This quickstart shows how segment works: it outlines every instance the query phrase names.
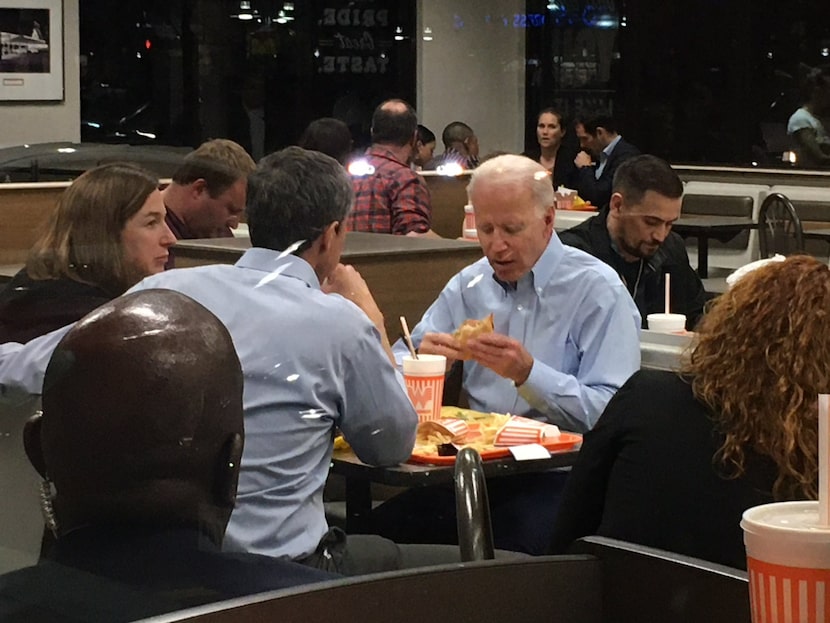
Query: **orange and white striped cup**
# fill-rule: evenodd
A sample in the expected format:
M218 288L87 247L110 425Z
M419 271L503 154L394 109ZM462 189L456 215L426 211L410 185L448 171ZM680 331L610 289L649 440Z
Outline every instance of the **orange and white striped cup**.
M772 503L745 510L741 523L747 552L752 623L784 623L789 621L804 623L823 623L830 620L830 529L819 526L818 501Z
M518 416L514 416L498 430L495 436L494 445L500 447L505 447L528 444L541 443L545 440L560 435L558 427L528 418Z
M446 364L446 358L442 355L419 354L417 359L407 355L402 358L403 374L408 394L418 414L419 422L437 420L441 419L441 412Z

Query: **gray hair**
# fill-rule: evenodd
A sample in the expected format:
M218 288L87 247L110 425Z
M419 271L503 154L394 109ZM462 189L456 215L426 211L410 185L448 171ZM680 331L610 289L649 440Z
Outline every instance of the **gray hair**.
M342 222L352 207L354 196L351 180L343 167L334 159L321 153L292 146L267 156L260 161L255 171L248 178L246 212L252 246L284 251L295 243L302 243L295 252L303 251L334 221Z
M540 214L554 205L554 191L550 173L539 163L524 156L508 154L495 157L484 162L474 170L467 188L468 197L471 203L473 194L477 181L484 178L518 186L527 186L531 189L535 206Z

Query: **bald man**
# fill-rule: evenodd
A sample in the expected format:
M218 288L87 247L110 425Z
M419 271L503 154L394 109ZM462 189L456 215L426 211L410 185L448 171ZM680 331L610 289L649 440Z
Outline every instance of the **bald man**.
M353 166L354 207L346 219L347 230L354 231L384 233L400 235L438 237L431 229L432 208L429 192L424 181L411 167L417 141L417 120L414 110L405 101L394 99L381 103L373 114L371 131L372 145L365 153L366 167L358 172Z
M116 299L83 318L60 341L45 372L42 415L36 414L24 428L26 453L52 493L44 496L44 515L57 540L39 565L0 578L0 612L33 615L45 608L83 620L90 613L100 613L100 620L130 620L179 608L334 577L302 565L257 555L220 553L219 548L235 501L240 459L243 451L242 370L228 332L212 313L185 295L165 290L148 290ZM69 600L65 588L75 595Z

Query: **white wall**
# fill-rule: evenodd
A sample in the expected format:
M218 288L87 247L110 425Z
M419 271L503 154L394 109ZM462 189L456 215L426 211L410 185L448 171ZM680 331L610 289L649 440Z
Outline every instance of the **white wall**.
M64 100L59 102L25 103L0 102L0 147L24 144L57 141L80 141L79 31L79 0L63 0L64 22Z
M525 28L514 27L514 15L525 13L525 2L521 0L418 0L418 30L417 105L419 120L438 136L437 154L443 150L440 138L441 132L448 123L459 119L471 126L479 138L482 156L494 150L517 152L523 151L525 88ZM423 41L424 28L432 29L432 41Z

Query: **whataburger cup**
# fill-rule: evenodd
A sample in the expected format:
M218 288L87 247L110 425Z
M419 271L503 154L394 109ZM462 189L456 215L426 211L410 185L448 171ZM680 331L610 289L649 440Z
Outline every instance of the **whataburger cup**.
M830 528L820 526L818 501L772 503L751 508L744 512L741 523L747 552L752 619L754 623L793 621L807 623L823 623L830 620Z
M421 422L441 419L442 398L446 365L446 358L442 355L419 354L416 359L409 355L402 357L403 373L409 397L413 404Z

